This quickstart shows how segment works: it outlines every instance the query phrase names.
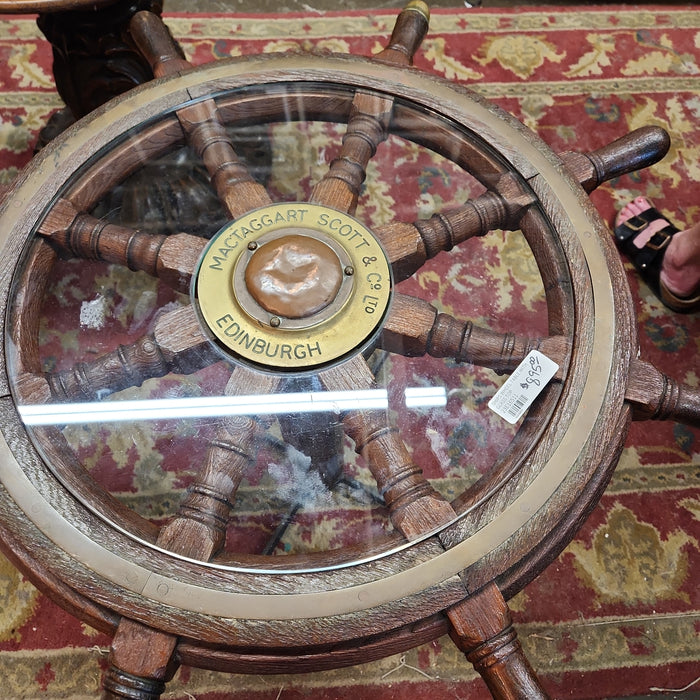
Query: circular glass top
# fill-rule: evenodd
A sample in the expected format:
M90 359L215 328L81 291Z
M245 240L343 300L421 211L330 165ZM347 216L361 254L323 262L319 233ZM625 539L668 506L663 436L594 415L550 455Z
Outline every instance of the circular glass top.
M9 354L10 380L22 420L49 467L89 509L142 543L219 566L272 571L331 569L381 557L429 536L462 517L502 486L528 454L514 437L532 414L531 435L545 429L560 385L543 374L542 362L568 363L569 331L556 320L567 315L566 302L548 300L532 241L551 234L551 225L541 212L520 231L490 227L513 196L534 200L527 183L482 136L412 101L393 97L394 114L347 207L332 188L353 192L344 179L359 166L348 157L346 125L356 91L334 84L283 83L218 91L215 100L183 103L119 134L64 183L34 229L16 276L11 325L33 339ZM216 122L223 155L188 142L186 116L208 109L198 128ZM524 362L521 379L504 399L492 401L509 374ZM180 527L207 534L180 539ZM32 306L21 290L32 289Z

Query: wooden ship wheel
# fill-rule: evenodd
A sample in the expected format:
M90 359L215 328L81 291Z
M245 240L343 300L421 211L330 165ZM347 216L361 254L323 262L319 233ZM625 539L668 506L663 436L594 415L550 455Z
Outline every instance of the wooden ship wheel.
M157 78L92 112L42 150L17 181L0 214L2 243L3 363L0 523L1 546L13 562L61 606L114 637L103 692L106 698L158 698L179 664L237 673L304 672L355 664L398 652L449 633L498 699L547 697L521 650L505 602L542 571L572 538L610 479L632 418L670 418L699 425L700 397L638 358L634 311L619 257L587 194L605 179L652 164L669 148L665 131L645 128L593 153L555 154L521 123L472 92L409 68L428 26L428 7L418 0L402 10L386 48L372 59L336 55L274 54L189 66L156 13L139 12L131 22L131 35ZM513 318L496 303L502 290L486 286L491 307L475 304L482 272L494 262L484 252L504 257L514 284L537 284L525 318ZM240 156L238 142L262 129L272 144L271 161L289 172L290 187ZM431 200L416 177L424 158L450 186ZM385 211L377 172L407 195L400 213Z

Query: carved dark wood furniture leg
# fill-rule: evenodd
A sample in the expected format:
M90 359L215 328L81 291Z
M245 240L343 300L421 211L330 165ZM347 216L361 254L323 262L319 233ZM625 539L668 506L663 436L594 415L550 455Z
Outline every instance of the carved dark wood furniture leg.
M34 0L0 0L0 13L38 14L37 24L51 45L53 54L53 73L57 91L67 106L56 112L41 133L39 146L45 145L68 126L114 97L153 78L149 65L129 40L128 26L135 12L144 11L161 14L163 0Z
M136 86L151 80L153 76L146 61L128 40L128 26L133 15L138 11L146 10L159 14L162 10L162 0L117 0L97 9L93 3L91 7L39 14L37 24L53 47L53 69L57 90L75 119L79 119L107 101Z
M606 179L656 162L669 147L663 129L643 128L593 153L553 153L533 133L476 94L407 68L429 25L426 4L410 2L378 57L270 55L223 61L191 70L156 13L136 13L130 25L130 36L157 79L47 145L19 181L0 212L4 375L0 379L0 533L4 550L36 583L89 623L114 635L104 697L156 699L179 664L240 673L303 672L353 664L395 653L449 632L497 699L547 697L516 638L505 602L542 571L573 537L611 478L631 419L670 418L699 425L700 396L637 358L636 323L624 269L587 194ZM126 224L114 189L143 185L150 161L170 158L199 165L218 211L194 230L163 215L160 230ZM532 294L532 310L517 318L474 308L486 250L533 264L508 271ZM280 172L262 183L240 153L250 126L267 128ZM475 449L460 431L465 424L483 428L484 444ZM442 174L427 187L425 172ZM190 208L185 190L179 211Z

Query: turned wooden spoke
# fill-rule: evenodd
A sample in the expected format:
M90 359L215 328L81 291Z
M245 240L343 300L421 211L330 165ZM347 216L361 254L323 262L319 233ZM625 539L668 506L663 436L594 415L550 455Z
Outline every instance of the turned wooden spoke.
M156 700L165 692L166 682L171 679L179 665L175 653L177 637L163 633L127 618L122 618L112 641L110 653L108 659L109 665L103 677L101 700L123 700L127 698L139 700Z
M237 218L253 209L260 208L272 202L263 185L254 180L247 167L236 153L224 128L218 119L215 101L209 99L178 110L177 115L188 137L189 142L195 149L208 171L217 194L232 218Z
M192 276L207 240L184 233L169 236L144 233L107 222L77 211L70 201L60 198L39 226L39 233L64 251L82 259L96 260L123 265L134 271L143 271L159 278L174 289L183 293L189 293Z
M433 488L423 475L422 469L414 463L406 447L399 437L397 429L388 425L385 413L355 410L344 413L342 420L346 433L355 442L355 450L365 458L379 489L390 512L393 525L409 540L415 539L452 521L456 515L450 504ZM330 391L349 391L375 389L376 385L371 372L362 357L357 357L334 368L323 371L319 375L324 388Z
M429 28L429 6L421 0L411 0L398 15L389 40L385 48L373 57L396 65L412 65L414 56L421 44Z
M454 642L481 675L494 697L500 700L546 700L549 696L541 685L534 671L525 656L512 623L510 612L504 598L495 583L490 583L478 592L472 594L462 602L448 609L447 614L451 624L450 634Z
M470 238L484 235L492 230L517 230L524 211L536 201L535 195L521 185L515 175L511 172L502 174L491 190L457 208L434 214L431 218L410 223L394 222L376 229L375 233L382 242L392 264L396 282L409 277L427 261L442 251L446 251ZM643 127L591 153L565 152L560 155L569 170L586 191L591 191L604 182L620 175L643 168L660 159L669 147L668 133L658 127Z
M646 126L638 129L593 152L585 153L567 152L560 154L567 168L588 193L604 182L616 177L645 168L659 161L666 153L670 146L670 137L663 128L652 126Z
M545 338L528 338L509 333L500 333L474 325L471 321L460 321L448 314L441 313L427 301L404 294L396 294L382 332L380 342L383 349L406 356L420 356L428 354L434 357L448 357L457 361L488 367L498 372L512 372L532 349L538 349L559 365L556 377L561 379L561 368L566 362L568 342L564 336L553 336Z
M247 167L237 154L219 117L214 99L206 99L176 110L176 114L190 144L195 150L207 169L216 193L232 218L237 218L249 211L269 204L271 200L265 188L253 178ZM149 12L138 12L130 23L130 31L139 50L149 62L156 78L171 75L192 67L183 57L165 25L157 15Z
M158 540L159 545L185 556L207 561L223 548L231 509L239 485L252 459L251 450L260 423L247 415L224 419L216 439L209 445L201 474L191 487L180 506L178 515L161 530ZM255 394L273 394L280 380L270 375L261 375L238 365L234 370L225 390L225 395L231 397Z
M393 97L358 91L353 100L347 126L339 156L333 160L324 178L314 187L309 201L327 205L352 214L355 210L361 188L366 176L366 168L378 145L386 139L394 101ZM412 2L399 14L388 44L375 58L398 65L410 65L412 60L428 29L428 8L423 2Z
M625 397L633 406L633 417L637 420L671 420L700 428L700 390L677 382L657 369L650 363L637 359L630 364L630 372Z
M358 93L353 101L346 132L343 137L341 151L338 157L334 159L322 180L317 183L310 196L310 201L332 207L353 214L356 208L361 186L366 176L366 168L379 143L386 139L393 99L367 93Z
M130 345L122 345L113 351L88 362L78 362L72 368L45 375L54 401L92 401L128 387L141 385L146 379L163 376L171 372L190 373L219 360L210 347L210 343L202 332L193 308L186 306L163 314L156 322L152 332Z
M447 251L470 238L482 236L494 229L517 230L524 211L536 200L533 194L525 190L510 173L500 179L498 192L489 191L467 202L463 206L435 214L430 218L412 223L394 222L378 228L373 231L381 241L391 262L396 283L409 277L427 261L442 251Z

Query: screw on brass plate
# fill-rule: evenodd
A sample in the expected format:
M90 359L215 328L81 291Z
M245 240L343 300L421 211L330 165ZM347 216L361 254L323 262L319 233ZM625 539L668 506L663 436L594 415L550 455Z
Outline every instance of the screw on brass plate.
M279 317L273 316L275 317L271 317L269 322L271 327L279 327L281 323L281 321Z
M348 266L345 267L344 270L345 275L350 276L352 276L354 273L354 269L353 267L348 265Z
M250 241L247 246L248 250L253 251L257 249L258 245L258 243L254 241Z

